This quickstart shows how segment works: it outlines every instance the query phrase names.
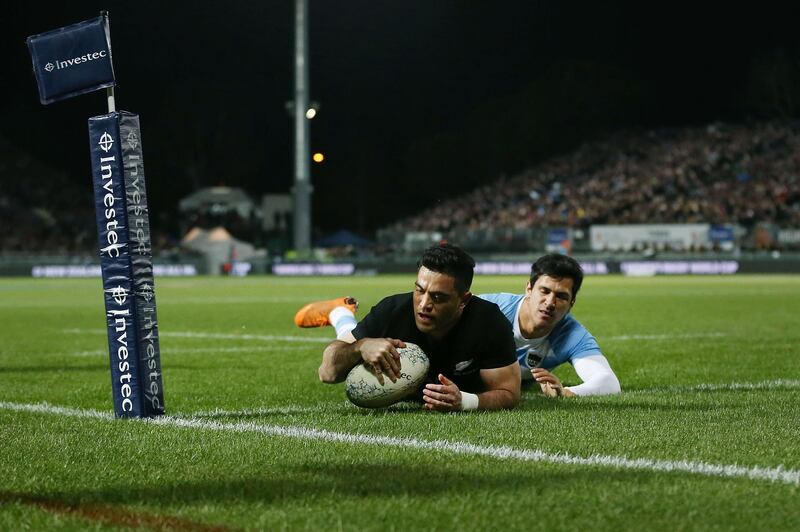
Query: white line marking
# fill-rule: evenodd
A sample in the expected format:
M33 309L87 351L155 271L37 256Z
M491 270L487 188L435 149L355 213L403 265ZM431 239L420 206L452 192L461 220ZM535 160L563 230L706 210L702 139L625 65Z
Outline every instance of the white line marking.
M334 338L292 336L218 333L208 333L184 331L167 331L161 333L161 337L173 337L207 339L221 339L244 340L300 342L317 343L330 343ZM708 333L666 334L648 334L620 335L601 338L603 340L616 340L620 341L639 340L677 340L699 338L718 338L727 336L727 334L718 332ZM70 328L61 331L69 334L106 334L106 330L98 329L84 329Z
M301 351L310 349L309 347L303 346L244 346L240 347L218 347L196 348L177 348L171 347L166 350L162 350L162 355L184 354L225 353L244 353L267 352L271 353L293 351ZM71 353L67 356L78 357L93 357L108 356L108 351L96 350L90 350Z
M303 342L314 343L330 343L335 338L306 337L265 335L243 334L209 333L182 332L169 331L165 334L161 332L162 336L171 337L193 338L206 339L222 339L245 340L272 341Z
M189 416L194 419L209 418L232 417L244 417L262 415L272 415L277 414L286 415L316 413L321 413L325 410L330 410L324 405L311 407L311 406L288 405L282 407L233 410L227 410L217 409L209 411L204 411L193 413Z
M782 467L744 466L701 462L660 460L643 458L635 459L619 456L600 455L596 454L584 457L561 453L554 453L532 449L517 449L505 446L482 446L466 442L456 442L343 433L297 426L262 425L248 422L224 423L194 418L165 417L149 420L132 420L164 426L245 433L253 433L306 440L319 440L350 444L373 445L452 453L462 455L484 456L502 460L509 459L531 462L540 462L570 465L598 466L622 469L664 472L677 472L716 477L745 478L800 485L800 471ZM0 402L0 409L18 411L112 420L112 414L97 411L54 406L45 403L27 404Z
M183 332L177 331L162 331L159 336L169 338L175 337L184 338L240 340L275 341L314 343L330 343L335 338L307 337L268 335L242 334L216 333ZM102 329L63 329L62 332L69 334L106 334L106 331Z
M259 415L264 415L283 414L287 415L298 414L317 414L338 412L340 413L344 410L359 410L353 404L346 400L339 403L323 403L312 406L287 405L282 407L233 410L225 410L217 409L213 410L188 413L184 414L180 413L174 414L173 417L194 419L203 418L238 417L249 417ZM420 410L420 404L410 401L403 401L390 406L391 411L403 411Z
M223 303L246 304L250 303L255 304L278 303L300 303L304 304L310 301L315 301L315 299L309 299L301 297L283 296L266 296L253 295L249 296L223 296L205 297L199 296L187 297L183 296L174 301L169 298L161 297L158 302L160 304L166 300L166 304L174 303L175 304L218 304Z
M317 300L300 297L280 296L267 297L255 296L201 297L203 296L173 298L168 296L159 295L158 305L184 305L188 304L201 305L233 304L240 305L246 304L261 305L272 303L292 303L297 307L308 302ZM16 300L10 301L0 300L0 308L27 308L76 306L76 304L91 307L96 306L96 301L89 302L61 301L27 300ZM326 297L322 296L318 300L326 299Z
M776 379L757 382L723 383L702 383L690 386L657 387L634 390L625 393L633 393L637 394L646 393L669 393L692 392L717 391L758 390L771 389L796 389L800 388L800 380L794 379Z
M88 351L82 351L70 353L68 356L75 357L91 357L108 356L108 351L98 350L90 350Z
M0 401L0 409L6 410L53 414L74 417L83 417L103 419L114 419L113 415L109 413L93 410L56 406L45 402L43 403L25 404Z
M632 340L675 340L699 338L716 338L728 336L727 334L718 332L711 332L707 333L697 333L675 334L644 334L622 335L606 337L602 340L619 340L623 341Z

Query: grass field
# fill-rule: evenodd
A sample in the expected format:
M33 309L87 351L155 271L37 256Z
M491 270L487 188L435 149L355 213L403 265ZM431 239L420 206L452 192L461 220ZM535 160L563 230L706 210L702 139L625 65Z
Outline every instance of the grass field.
M647 278L588 277L573 313L595 334L622 382L622 396L552 400L528 390L515 411L445 415L425 412L407 402L379 412L361 410L347 403L342 387L319 384L316 374L320 353L333 330L298 330L292 324L293 312L306 301L349 294L360 298L363 312L385 295L411 289L412 275L340 279L234 278L161 279L156 281L167 416L156 422L113 420L100 280L0 279L0 530L104 529L221 530L252 529L279 530L640 530L800 530L800 276L670 277ZM473 292L521 291L524 277L477 277ZM569 366L556 372L569 384L577 379Z

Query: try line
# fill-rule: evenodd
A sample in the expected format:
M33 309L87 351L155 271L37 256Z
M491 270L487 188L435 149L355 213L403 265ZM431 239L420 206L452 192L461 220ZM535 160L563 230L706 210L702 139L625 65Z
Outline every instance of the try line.
M220 333L210 333L179 331L159 332L161 337L174 338L218 339L231 340L251 340L271 342L276 341L314 343L330 343L334 338L325 338L308 336L304 337L299 336L277 335L242 334ZM107 334L107 331L102 329L63 329L62 332L70 334Z
M334 336L326 337L274 335L215 333L194 332L186 331L162 331L160 336L167 337L209 339L276 341L322 343L330 343ZM612 341L669 340L678 340L702 338L724 338L726 334L718 332L708 332L706 333L666 334L640 334L611 336L603 339ZM61 331L70 334L107 334L104 329L84 329L72 328Z
M252 433L304 440L316 440L358 445L372 445L440 452L461 455L481 456L504 460L512 460L581 466L597 466L621 469L660 472L675 472L714 477L733 478L745 478L800 485L800 471L778 467L743 466L732 464L717 464L684 460L674 461L642 458L634 459L623 456L603 455L578 456L565 453L555 453L532 449L518 449L506 446L483 446L466 442L353 434L296 426L265 425L248 422L225 423L216 421L193 418L165 416L150 420L128 420L128 422L140 422L173 427L241 433ZM55 406L44 403L27 404L7 402L0 402L0 410L39 413L84 418L92 418L113 421L113 416L109 413L92 410Z

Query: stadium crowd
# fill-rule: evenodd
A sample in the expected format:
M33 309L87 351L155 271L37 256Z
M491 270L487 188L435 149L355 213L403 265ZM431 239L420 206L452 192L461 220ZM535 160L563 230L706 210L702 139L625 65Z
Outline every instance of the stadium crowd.
M587 143L570 153L547 160L511 177L504 176L467 194L443 199L436 205L383 229L389 233L471 231L490 229L528 229L552 227L588 228L592 224L664 223L735 223L749 229L762 222L779 227L800 227L800 122L770 122L750 126L716 123L700 128L670 129L618 133L602 141ZM31 158L0 138L0 228L0 253L28 253L62 255L91 255L97 252L91 184L75 185L67 176ZM154 248L175 246L181 235L154 234Z
M600 142L587 143L571 153L546 161L509 178L504 176L463 196L445 199L433 207L386 228L392 232L472 230L507 228L565 227L586 228L593 224L676 223L737 223L749 228L762 221L784 227L800 225L800 123L773 123L750 126L738 126L715 123L702 128L670 129L618 134Z
M0 138L0 229L0 254L40 255L84 257L97 255L97 233L91 180L88 176L83 184L77 183L64 172L56 170L39 161ZM171 240L162 231L153 235L154 244L163 246Z
M86 254L97 246L97 235L95 227L93 206L91 201L80 202L75 199L84 196L92 197L91 184L87 179L85 190L70 181L65 173L59 172L19 151L1 138L0 141L0 207L0 253L30 253L58 255Z

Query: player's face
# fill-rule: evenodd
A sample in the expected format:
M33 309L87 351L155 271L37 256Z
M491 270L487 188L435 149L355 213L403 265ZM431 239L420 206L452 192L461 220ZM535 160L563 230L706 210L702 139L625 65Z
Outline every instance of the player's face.
M416 326L422 332L430 335L435 338L440 338L447 334L458 321L470 296L470 291L460 295L455 287L455 279L448 275L432 271L421 265L419 270L413 294L413 303Z
M564 317L570 310L575 302L572 295L573 279L567 277L563 278L556 278L545 275L541 275L532 287L529 281L526 288L527 299L524 304L529 306L528 311L528 316L538 336L549 333Z

